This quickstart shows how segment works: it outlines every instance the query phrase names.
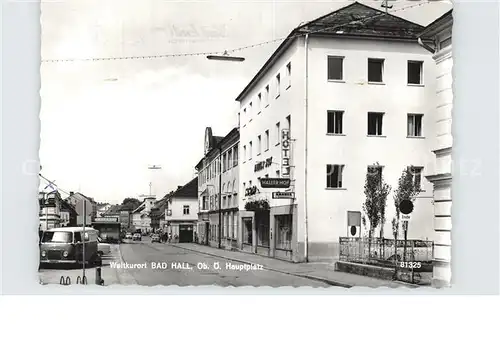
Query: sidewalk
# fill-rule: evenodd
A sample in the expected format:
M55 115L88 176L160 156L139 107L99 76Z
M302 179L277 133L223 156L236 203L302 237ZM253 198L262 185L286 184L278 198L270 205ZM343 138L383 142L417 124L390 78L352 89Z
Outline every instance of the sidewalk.
M334 271L334 263L313 262L311 263L294 263L244 252L224 250L202 245L189 243L177 243L170 245L184 249L228 260L249 264L258 264L262 265L264 269L268 270L300 277L324 282L333 286L338 286L348 288L355 286L360 287L369 287L371 288L384 287L396 288L401 287L415 287L412 285L393 281L389 281L358 275Z

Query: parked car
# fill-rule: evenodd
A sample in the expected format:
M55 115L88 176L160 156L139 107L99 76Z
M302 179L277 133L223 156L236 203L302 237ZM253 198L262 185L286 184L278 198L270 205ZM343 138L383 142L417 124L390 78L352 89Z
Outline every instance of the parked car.
M152 243L157 242L159 243L160 241L160 235L158 234L152 234L151 237L151 241Z
M133 238L133 234L131 233L127 233L125 237L125 239L132 240Z
M133 241L141 241L142 239L142 235L139 233L135 233L133 236Z
M111 245L103 241L102 238L98 237L97 239L98 243L98 252L101 256L110 254L110 249Z

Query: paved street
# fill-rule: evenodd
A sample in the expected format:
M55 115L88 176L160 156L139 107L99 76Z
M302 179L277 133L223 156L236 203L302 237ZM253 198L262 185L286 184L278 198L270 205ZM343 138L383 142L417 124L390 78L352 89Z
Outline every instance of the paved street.
M293 286L330 287L326 283L276 272L264 270L255 270L241 271L236 269L243 264L238 262L219 258L163 243L151 243L149 238L143 236L143 241L120 244L123 262L130 265L147 263L147 268L136 268L124 269L134 279L136 284L148 286L163 285L177 285L181 286L198 285L215 285L224 287L231 286L269 286L273 287L286 286ZM167 263L169 268L152 268L155 263ZM172 263L178 264L180 266L172 268ZM215 267L219 263L219 270ZM226 264L231 266L226 268Z

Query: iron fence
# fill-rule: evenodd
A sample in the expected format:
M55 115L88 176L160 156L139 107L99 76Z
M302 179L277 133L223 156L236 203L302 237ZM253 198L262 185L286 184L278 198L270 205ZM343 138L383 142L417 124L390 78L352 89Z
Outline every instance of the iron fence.
M433 241L415 240L398 240L382 238L378 238L340 237L339 242L340 246L339 261L360 263L381 266L394 267L394 263L397 262L399 267L402 263L413 263L420 262L420 265L428 264L432 264L434 249Z

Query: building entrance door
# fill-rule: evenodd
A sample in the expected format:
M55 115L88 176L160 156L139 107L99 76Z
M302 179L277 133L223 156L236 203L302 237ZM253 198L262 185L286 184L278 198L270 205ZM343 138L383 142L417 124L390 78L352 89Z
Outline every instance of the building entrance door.
M179 225L179 243L189 243L193 242L193 226L191 225Z

